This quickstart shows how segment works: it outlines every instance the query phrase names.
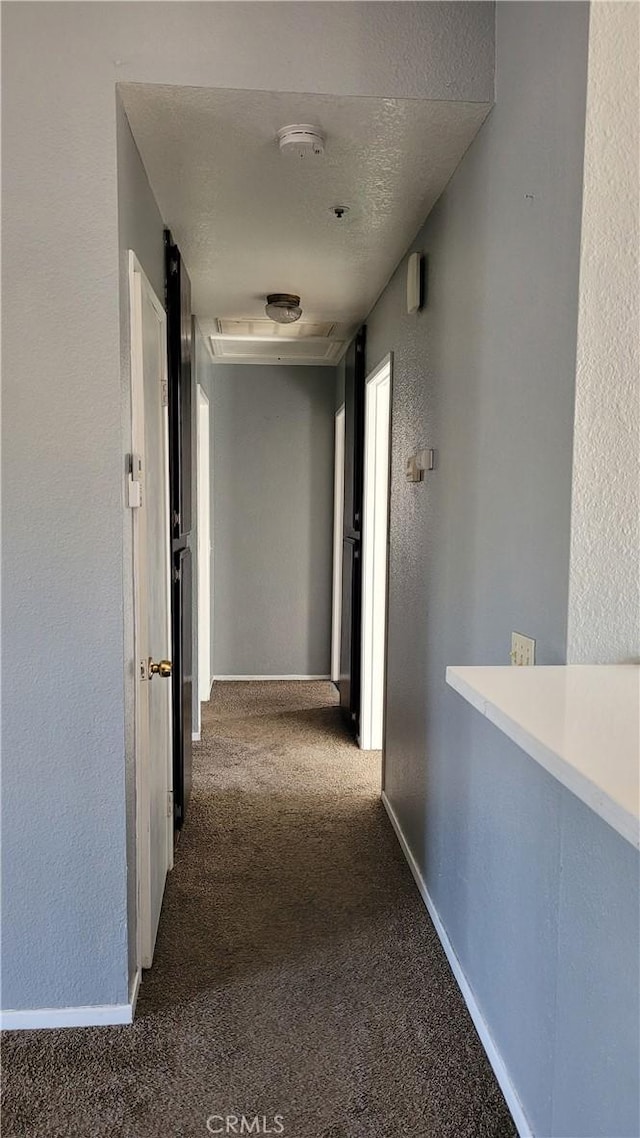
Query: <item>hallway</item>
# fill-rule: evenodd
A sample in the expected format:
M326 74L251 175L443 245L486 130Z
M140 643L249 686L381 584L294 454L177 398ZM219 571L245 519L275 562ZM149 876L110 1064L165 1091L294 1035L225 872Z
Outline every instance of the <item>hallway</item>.
M441 948L379 800L380 756L358 750L344 733L331 683L217 683L210 704L203 706L203 742L195 747L193 802L176 867L168 881L154 968L144 977L134 1026L8 1034L5 1038L3 1135L148 1138L206 1135L210 1115L281 1118L287 1138L508 1138L516 1132Z

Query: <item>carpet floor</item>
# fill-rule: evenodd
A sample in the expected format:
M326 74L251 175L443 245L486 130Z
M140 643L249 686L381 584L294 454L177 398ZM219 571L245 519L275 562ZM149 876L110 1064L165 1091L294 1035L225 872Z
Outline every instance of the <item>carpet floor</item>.
M168 883L153 968L144 976L134 1026L6 1034L3 1043L3 1138L46 1136L81 1138L195 1138L212 1133L281 1133L290 1138L514 1138L516 1130L379 798L380 755L357 750L342 728L333 685L326 683L218 683L204 712L203 742L194 746L194 786L190 813ZM219 1116L238 1118L229 1131Z

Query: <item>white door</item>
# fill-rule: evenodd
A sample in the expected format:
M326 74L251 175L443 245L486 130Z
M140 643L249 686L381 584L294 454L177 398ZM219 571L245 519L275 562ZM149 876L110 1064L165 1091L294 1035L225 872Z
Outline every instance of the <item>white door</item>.
M210 402L199 384L197 390L197 525L198 559L198 693L200 703L209 701L211 688L211 622L212 600L211 550L210 531L211 522L210 511Z
M343 404L336 413L335 420L334 477L334 512L333 557L332 628L331 655L331 678L336 684L340 678L340 657L342 606L342 565L343 543L344 485L345 409Z
M130 252L132 415L133 470L130 490L133 512L136 696L136 748L138 919L138 946L141 967L151 967L167 873L173 858L171 671L170 653L171 641L167 381L165 313L135 257Z
M379 750L383 748L386 624L387 548L389 496L389 443L391 402L391 362L388 358L367 378L365 390L365 436L363 514L362 675L360 733L360 747L369 750Z

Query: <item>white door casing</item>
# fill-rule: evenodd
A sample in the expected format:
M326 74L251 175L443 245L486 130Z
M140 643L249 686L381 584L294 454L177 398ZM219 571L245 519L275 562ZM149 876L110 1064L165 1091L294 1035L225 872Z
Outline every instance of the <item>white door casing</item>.
M210 453L210 402L201 386L197 384L197 500L198 588L198 696L200 703L209 701L211 689L211 623L212 601L211 545L210 485L211 458Z
M333 545L332 631L331 646L331 678L336 684L340 677L340 659L342 600L343 517L344 511L344 458L345 436L345 409L344 404L336 411L335 420L334 479L334 520Z
M136 820L138 963L140 967L151 967L167 873L173 861L172 752L171 680L149 671L150 659L157 663L171 655L171 617L168 436L166 315L132 250L129 259L133 479L141 484L132 497L133 530L135 712Z
M391 360L388 356L367 378L365 388L365 422L362 563L362 630L360 747L367 750L383 749L386 633L386 609L388 541L389 479L389 445L391 405Z

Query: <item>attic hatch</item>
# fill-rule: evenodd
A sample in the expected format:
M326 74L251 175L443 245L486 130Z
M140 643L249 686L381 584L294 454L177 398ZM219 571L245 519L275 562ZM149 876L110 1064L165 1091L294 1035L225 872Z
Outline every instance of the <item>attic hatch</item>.
M214 357L226 362L240 362L333 364L341 357L345 340L332 338L336 325L332 322L314 322L302 320L294 324L280 325L266 319L245 319L217 318L216 323L217 332L210 336L211 349Z
M263 338L283 337L300 339L311 337L329 338L336 326L332 323L314 323L301 320L292 324L279 324L267 319L240 320L225 318L218 318L216 322L219 334L227 336L240 337L256 336Z

